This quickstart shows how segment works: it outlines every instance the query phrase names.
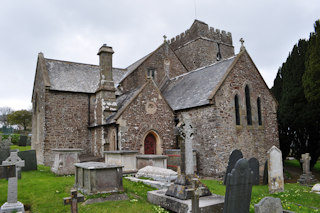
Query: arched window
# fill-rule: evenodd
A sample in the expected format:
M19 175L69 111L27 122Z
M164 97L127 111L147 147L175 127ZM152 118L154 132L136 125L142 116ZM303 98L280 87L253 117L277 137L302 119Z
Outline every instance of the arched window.
M246 105L247 119L247 123L248 125L252 125L252 119L251 108L250 97L250 93L248 85L246 85L245 90Z
M262 121L261 110L261 101L259 96L257 99L257 105L258 119L258 124L261 125L262 125Z
M235 105L235 111L236 125L240 125L240 117L239 100L238 95L235 95L234 101Z

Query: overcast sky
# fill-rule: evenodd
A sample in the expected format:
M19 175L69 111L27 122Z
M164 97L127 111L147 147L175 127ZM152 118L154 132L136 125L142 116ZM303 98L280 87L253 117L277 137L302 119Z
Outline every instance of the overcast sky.
M188 29L195 19L205 22L212 27L231 32L236 53L238 53L240 45L239 39L243 37L245 41L245 46L269 87L272 87L277 70L286 59L293 46L301 38L308 38L310 32L314 31L313 25L316 20L320 18L320 2L315 0L157 0L52 0L0 0L0 107L9 106L15 110L31 108L31 99L38 52L43 52L46 58L93 64L98 64L97 52L101 45L105 43L112 47L115 52L113 56L113 63L114 67L124 68L157 48L163 41L163 34L170 39Z

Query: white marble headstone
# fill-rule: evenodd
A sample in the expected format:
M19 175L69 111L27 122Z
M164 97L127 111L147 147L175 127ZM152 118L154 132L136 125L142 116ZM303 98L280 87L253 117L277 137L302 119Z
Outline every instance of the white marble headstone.
M269 191L270 193L283 192L284 190L284 184L283 171L282 154L281 150L276 147L277 146L273 146L269 149L268 154L268 175Z

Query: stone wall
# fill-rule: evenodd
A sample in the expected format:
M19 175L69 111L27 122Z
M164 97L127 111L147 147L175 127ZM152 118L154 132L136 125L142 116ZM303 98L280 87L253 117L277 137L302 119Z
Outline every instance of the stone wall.
M189 71L194 70L198 68L206 66L216 62L217 61L218 45L218 44L210 40L200 39L198 39L185 45L175 51L176 55L181 59L182 63L186 66ZM226 45L224 44L220 44L220 49L221 57L224 58L228 58L234 55L234 50L233 46Z
M155 69L155 76L154 81L159 88L164 83L166 74L170 78L180 75L188 71L185 68L176 56L171 49L168 44L164 44L159 48L140 65L135 71L130 74L130 76L123 80L121 83L124 92L129 91L143 85L145 82L147 77L147 73L149 69Z
M37 160L39 164L43 164L44 162L44 151L43 149L44 145L43 140L44 142L44 130L45 124L44 126L45 104L45 88L44 81L39 79L43 79L43 74L40 70L39 66L38 65L35 78L35 82L32 99L32 106L33 110L32 117L32 132L31 147L36 150Z
M163 154L163 150L175 148L175 137L173 131L175 125L174 122L174 115L164 98L160 95L159 91L151 80L149 78L147 85L142 90L138 96L128 105L126 109L121 115L117 121L119 128L119 133L118 133L120 149L123 150L136 150L143 154L144 152L144 140L146 135L151 131L157 135L157 154Z
M51 154L51 149L56 148L80 148L84 150L84 153L89 153L91 152L89 144L90 144L90 138L88 127L88 101L89 97L88 94L64 92L56 91L46 90L45 111L45 128L44 132L45 136L44 143L44 161L43 161L45 165L50 165L52 161Z
M212 105L186 110L179 113L180 119L186 112L192 119L192 125L197 129L193 143L193 148L197 150L198 158L198 167L201 175L222 177L224 175L230 153L235 149L241 150L245 158L255 157L259 160L260 166L260 174L262 174L263 165L267 157L266 152L274 145L279 146L276 112L276 103L263 80L251 60L247 54L243 54L235 65L214 97ZM247 125L245 99L245 87L247 84L250 89L250 96L252 112L252 125ZM236 125L234 97L237 93L239 97L240 113L240 125ZM262 125L258 125L257 106L257 97L261 98Z

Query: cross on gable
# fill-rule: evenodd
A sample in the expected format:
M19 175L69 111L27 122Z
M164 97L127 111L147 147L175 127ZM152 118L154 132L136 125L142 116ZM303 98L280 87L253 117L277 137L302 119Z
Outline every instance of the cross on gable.
M243 46L244 40L243 38L240 39L241 45L242 46Z
M19 157L17 152L11 152L9 157L4 161L1 163L4 165L14 165L18 168L20 167L24 167L25 165L25 161L23 160Z
M64 198L64 205L71 205L71 213L76 213L78 212L77 203L80 202L84 202L84 196L82 194L78 195L77 190L71 190L71 197L68 197Z

